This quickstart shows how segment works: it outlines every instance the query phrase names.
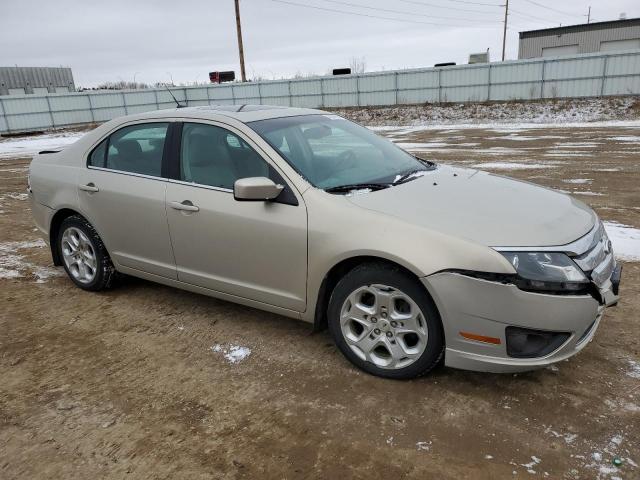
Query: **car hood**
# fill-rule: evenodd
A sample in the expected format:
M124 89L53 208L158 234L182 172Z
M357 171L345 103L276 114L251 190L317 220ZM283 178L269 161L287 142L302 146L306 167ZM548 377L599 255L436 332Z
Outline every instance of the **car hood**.
M593 228L597 219L595 213L585 204L563 193L529 183L476 170L439 166L436 169L419 178L391 188L362 194L355 192L347 196L348 200L360 207L390 215L435 231L463 238L488 246L519 247L553 246L568 244L586 234Z

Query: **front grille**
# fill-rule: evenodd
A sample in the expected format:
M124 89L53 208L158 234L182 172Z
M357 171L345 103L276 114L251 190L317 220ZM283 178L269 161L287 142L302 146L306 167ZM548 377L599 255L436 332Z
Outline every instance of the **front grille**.
M600 288L610 277L615 267L615 261L610 241L601 222L599 227L594 233L592 242L588 249L583 253L572 258L576 263L591 279Z

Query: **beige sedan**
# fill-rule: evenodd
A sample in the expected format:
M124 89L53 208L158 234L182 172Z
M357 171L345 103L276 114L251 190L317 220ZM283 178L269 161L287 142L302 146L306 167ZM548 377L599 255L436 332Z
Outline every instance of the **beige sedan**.
M595 334L605 307L616 304L620 272L601 222L590 208L565 194L479 171L438 165L416 158L365 128L330 113L305 109L246 105L184 108L146 113L108 121L62 151L42 152L31 161L29 186L35 222L51 246L54 263L63 266L77 287L94 291L111 287L122 273L308 321L318 329L328 327L339 348L351 362L370 373L391 378L411 378L425 373L441 362L452 367L498 372L528 370L566 359L581 350Z

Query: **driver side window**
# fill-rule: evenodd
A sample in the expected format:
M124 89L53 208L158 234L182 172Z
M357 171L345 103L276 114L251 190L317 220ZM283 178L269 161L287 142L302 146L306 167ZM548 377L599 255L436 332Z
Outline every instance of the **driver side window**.
M261 176L269 177L269 166L256 151L248 145L242 138L223 128L211 125L194 123L184 123L182 131L180 162L180 170L181 180L198 184L228 189L232 190L236 179Z

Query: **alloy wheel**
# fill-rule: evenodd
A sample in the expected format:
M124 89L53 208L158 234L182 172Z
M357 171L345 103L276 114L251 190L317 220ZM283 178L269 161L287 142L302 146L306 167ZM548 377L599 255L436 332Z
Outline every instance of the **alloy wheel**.
M427 345L428 337L427 322L421 310L411 297L398 289L383 284L375 284L360 287L348 295L341 308L340 320L341 332L348 346L361 359L384 369L400 369L412 364L421 357Z
M97 264L96 251L89 237L81 230L75 227L69 227L63 233L61 240L61 250L64 262L70 274L79 282L85 284L91 283L95 279L97 272Z

